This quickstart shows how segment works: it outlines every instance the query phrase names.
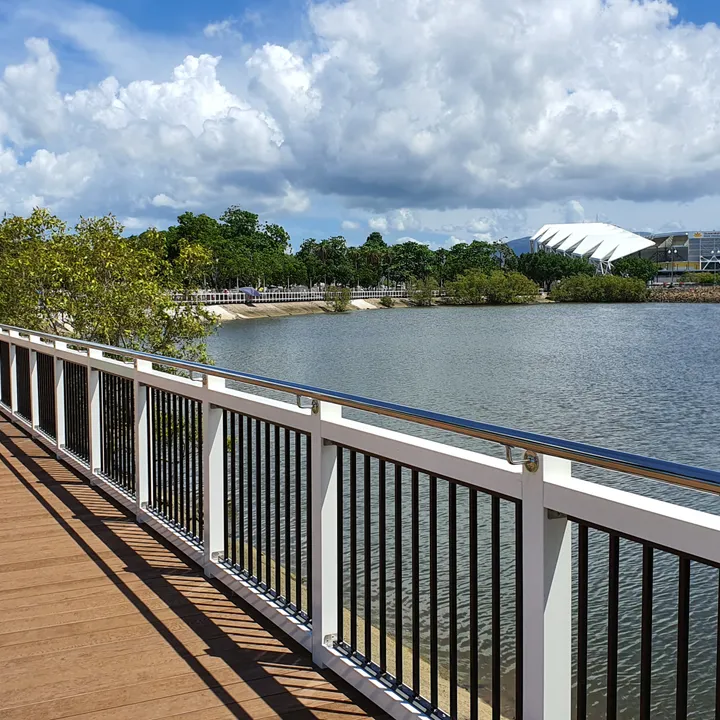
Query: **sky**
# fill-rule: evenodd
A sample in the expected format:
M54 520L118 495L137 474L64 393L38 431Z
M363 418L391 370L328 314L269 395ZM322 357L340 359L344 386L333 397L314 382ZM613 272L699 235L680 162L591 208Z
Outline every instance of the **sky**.
M229 205L240 205L288 228L296 248L304 238L343 234L355 245L376 229L392 243L410 238L439 248L474 239L489 240L527 236L546 223L602 219L633 230L718 229L717 205L720 177L720 4L706 0L469 0L206 0L202 3L186 0L0 0L0 210L11 215L44 205L71 223L81 216L115 213L131 233L149 226L166 227L184 210L218 215Z

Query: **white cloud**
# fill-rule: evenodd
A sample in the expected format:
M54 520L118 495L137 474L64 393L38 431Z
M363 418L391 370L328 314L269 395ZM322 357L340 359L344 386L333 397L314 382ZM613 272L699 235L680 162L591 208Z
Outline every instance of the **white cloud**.
M146 206L172 211L182 203L196 203L211 212L239 199L257 210L306 211L312 198L329 196L370 213L369 228L383 232L440 232L460 238L516 236L527 231L527 214L534 206L552 207L566 217L585 218L585 208L625 201L685 201L716 193L720 183L720 133L710 118L720 114L720 28L673 22L677 11L665 0L518 0L511 4L485 0L395 0L342 0L308 5L308 35L283 45L269 43L220 59L197 48L234 29L232 19L211 23L194 42L142 35L101 8L69 1L31 0L22 4L24 29L33 24L62 42L28 39L26 61L7 63L0 82L0 200L7 209L24 207L31 196L71 213L117 211L121 216L142 217ZM97 60L92 84L79 80L72 53L58 59L51 49L67 45ZM487 207L437 224L426 213ZM62 76L66 63L75 69L71 81Z
M224 35L239 35L235 29L236 22L232 19L226 19L221 21L210 23L203 28L203 34L208 38L212 38Z
M344 230L355 230L359 228L360 224L355 221L346 220L341 223L341 228Z
M564 222L569 223L580 223L585 221L585 210L582 204L576 200L572 200L567 202L564 208Z

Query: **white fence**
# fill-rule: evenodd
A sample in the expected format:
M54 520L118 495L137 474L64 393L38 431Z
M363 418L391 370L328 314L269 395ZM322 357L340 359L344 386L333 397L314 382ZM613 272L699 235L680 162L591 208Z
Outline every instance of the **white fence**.
M676 672L678 718L687 713L690 558L714 567L720 562L720 517L572 478L570 457L601 466L714 490L720 478L716 473L563 442L384 403L126 351L0 326L0 410L205 569L310 651L315 662L343 677L393 717L501 717L500 686L507 681L499 648L511 637L514 644L512 708L501 712L528 720L567 720L586 711L587 692L587 527L607 533L611 547L608 571L608 709L617 701L618 674L617 621L617 537L627 538L643 547L641 711L648 718L652 676L652 586L652 556L661 552L678 556L680 565ZM500 442L507 446L507 461L346 419L344 405ZM479 611L487 599L493 649L487 660L492 677L492 699L479 697ZM283 390L298 400L283 402L225 387L228 380ZM478 577L478 552L489 555L491 597L488 601ZM501 568L515 567L514 590L501 598ZM444 641L449 646L450 676L438 670L438 651ZM195 380L154 369L153 362L190 370ZM579 527L578 567L572 566L571 525ZM577 673L573 675L572 623L578 621ZM458 596L458 575L469 579L469 597ZM573 575L578 572L578 613L573 614ZM449 603L449 614L438 610L438 586ZM513 460L512 446L525 449L524 457ZM578 707L571 707L572 684L576 685ZM470 625L457 621L468 606ZM478 541L478 529L489 537L489 545Z
M258 296L251 296L244 293L235 291L217 292L202 291L188 295L174 295L176 301L188 304L204 304L213 305L218 304L223 305L253 303L277 303L321 301L325 301L325 291L294 292L284 291L274 291L262 293ZM383 297L400 298L408 298L408 290L351 290L351 300L364 299L378 299Z

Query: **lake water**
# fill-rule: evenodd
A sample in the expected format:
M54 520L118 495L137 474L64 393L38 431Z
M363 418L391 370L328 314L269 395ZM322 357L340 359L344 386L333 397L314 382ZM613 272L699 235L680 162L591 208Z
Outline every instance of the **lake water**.
M712 468L720 468L720 429L716 423L720 399L720 359L716 329L720 324L720 305L546 305L511 307L397 309L228 323L210 343L211 354L220 366L396 402L488 422ZM691 642L691 717L707 718L714 703L715 639L718 573L693 563ZM655 630L653 692L654 718L674 717L674 670L677 597L677 561L667 556L656 558ZM620 718L637 718L639 619L639 547L628 544L621 549L621 637ZM607 549L601 537L592 546L590 588L591 717L603 717L606 639ZM574 466L575 475L720 514L720 498L658 483ZM501 449L461 437L457 443L501 455ZM425 428L423 434L445 441L448 436Z

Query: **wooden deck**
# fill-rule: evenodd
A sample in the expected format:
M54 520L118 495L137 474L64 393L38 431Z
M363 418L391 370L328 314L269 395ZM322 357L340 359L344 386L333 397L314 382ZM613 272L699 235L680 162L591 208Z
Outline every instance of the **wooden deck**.
M133 518L7 421L0 419L0 720L71 718L94 720L169 718L197 719L244 718L332 719L385 718L336 678L313 668L307 653L275 631L240 602L231 599L168 546L136 524Z

